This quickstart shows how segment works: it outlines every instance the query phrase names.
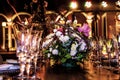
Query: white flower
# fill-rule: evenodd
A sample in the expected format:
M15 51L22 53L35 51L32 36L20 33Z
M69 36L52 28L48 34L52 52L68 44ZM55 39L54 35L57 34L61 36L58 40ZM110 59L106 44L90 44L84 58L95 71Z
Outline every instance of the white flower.
M80 43L81 47L80 45L79 51L83 51L87 49L87 47L85 46L87 46L85 42L82 40Z
M65 42L66 42L70 39L69 36L67 36L61 35L59 38L60 41L64 43Z
M54 33L50 33L47 37L46 35L46 39L48 39L52 38L55 34Z
M56 29L54 29L53 32L55 33L59 30Z
M52 48L49 48L49 51L52 52Z
M58 55L58 50L56 49L55 48L52 52L53 55Z
M72 44L71 49L72 51L77 49L78 45L76 41L75 43Z
M58 31L56 33L57 38L58 36L59 38L62 34L62 32Z
M47 58L50 58L51 54L49 52L47 56L49 57Z
M77 52L77 48L78 46L77 42L76 42L72 44L70 54L71 56L75 56Z
M64 42L68 41L70 39L69 36L64 36L63 40L64 38Z
M64 36L62 35L59 37L58 37L60 41L65 42L63 40Z
M49 39L44 42L43 41L42 48L43 48L48 46L51 41L52 43L53 39L52 37L51 39Z
M71 50L70 53L71 56L75 56L77 52L76 50Z

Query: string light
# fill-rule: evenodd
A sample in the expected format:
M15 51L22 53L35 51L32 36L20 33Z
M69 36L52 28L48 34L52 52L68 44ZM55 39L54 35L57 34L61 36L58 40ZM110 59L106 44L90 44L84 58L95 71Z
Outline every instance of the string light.
M91 1L86 1L85 3L85 7L90 8L92 5Z
M117 15L117 20L120 21L120 13L118 14ZM119 39L119 41L120 41L120 40Z
M78 6L77 2L76 1L72 1L70 4L70 8L72 9L76 9Z
M120 1L118 1L115 3L119 8L120 6Z
M102 1L101 5L104 7L107 7L108 5L106 1Z

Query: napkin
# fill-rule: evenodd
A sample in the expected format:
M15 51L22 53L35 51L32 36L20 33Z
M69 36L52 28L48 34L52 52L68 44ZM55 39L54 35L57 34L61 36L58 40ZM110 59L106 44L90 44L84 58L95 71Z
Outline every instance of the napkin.
M8 70L11 66L15 66L11 64L1 64L0 66L0 70Z

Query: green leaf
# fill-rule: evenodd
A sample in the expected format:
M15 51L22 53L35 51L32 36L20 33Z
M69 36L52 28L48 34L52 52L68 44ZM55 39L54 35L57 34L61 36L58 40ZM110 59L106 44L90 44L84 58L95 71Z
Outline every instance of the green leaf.
M44 50L43 53L49 53L49 50Z
M63 63L65 63L67 59L66 58L62 58L61 61Z
M76 59L81 60L83 57L83 55L81 54L76 55L79 57Z
M71 58L71 55L67 53L65 56L67 59Z

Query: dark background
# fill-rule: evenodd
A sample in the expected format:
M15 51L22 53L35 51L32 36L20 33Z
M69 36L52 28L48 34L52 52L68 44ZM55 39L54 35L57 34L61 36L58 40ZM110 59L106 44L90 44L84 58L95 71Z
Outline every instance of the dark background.
M24 6L25 8L25 4L29 6L31 1L32 0L9 0L10 4L15 8L17 12L25 11ZM64 4L67 8L68 4L66 2L70 0L46 0L48 3L48 7L45 9L50 10L58 10L58 7L62 6ZM13 13L14 13L13 9L11 7L7 2L7 0L0 0L0 13L6 14Z
M49 10L53 10L58 11L61 6L63 6L68 9L69 7L70 1L73 1L71 0L44 0L48 2L48 7L45 9ZM30 2L33 0L8 0L12 6L16 9L17 12L25 11L24 6L25 8L25 3L26 5L30 5ZM0 13L7 14L13 13L14 15L14 11L13 10L7 2L7 0L0 0ZM88 1L86 0L76 0L78 2L79 8L79 9L83 9L84 11L84 5L85 1ZM103 1L101 0L90 0L92 1L92 5L93 4L99 5L99 2ZM106 0L109 1L111 1L114 2L118 0ZM74 1L76 1L74 0L72 0Z

